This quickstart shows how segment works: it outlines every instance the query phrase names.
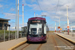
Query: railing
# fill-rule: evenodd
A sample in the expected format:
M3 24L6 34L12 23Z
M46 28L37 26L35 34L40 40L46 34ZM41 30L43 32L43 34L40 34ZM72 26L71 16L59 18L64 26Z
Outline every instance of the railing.
M10 33L10 37L9 36L9 33L5 33L5 41L8 41L9 39L10 38L10 40L16 39L15 33ZM4 40L4 33L0 33L0 42L3 42ZM19 38L26 37L26 34L19 33Z
M69 32L69 34L70 36L75 37L75 32ZM68 33L66 32L60 32L63 34L68 35Z

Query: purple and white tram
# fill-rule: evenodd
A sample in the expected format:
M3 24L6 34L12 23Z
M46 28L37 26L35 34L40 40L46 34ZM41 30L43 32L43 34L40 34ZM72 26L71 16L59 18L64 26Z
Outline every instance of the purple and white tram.
M29 18L28 21L28 26L27 39L28 42L46 42L46 19L41 17L32 17L34 18Z

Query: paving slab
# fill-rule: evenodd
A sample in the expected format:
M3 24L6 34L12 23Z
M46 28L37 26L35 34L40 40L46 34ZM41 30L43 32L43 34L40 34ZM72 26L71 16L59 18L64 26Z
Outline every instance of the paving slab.
M68 35L61 33L55 33L58 35L74 43L75 43L75 37L70 36L72 35Z
M26 41L26 37L21 38L8 41L2 42L0 44L0 50L7 50L12 47L19 44L20 43Z

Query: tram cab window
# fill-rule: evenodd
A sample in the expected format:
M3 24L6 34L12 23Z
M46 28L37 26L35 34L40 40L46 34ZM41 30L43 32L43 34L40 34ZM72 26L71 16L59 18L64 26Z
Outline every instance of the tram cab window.
M42 24L37 24L39 23L35 24L30 24L29 33L30 34L41 34L42 32Z
M37 24L30 24L29 30L29 34L33 34L36 29L35 35L36 33L37 35L37 29L36 31L37 26L36 28ZM35 30L34 31L34 29L35 29Z

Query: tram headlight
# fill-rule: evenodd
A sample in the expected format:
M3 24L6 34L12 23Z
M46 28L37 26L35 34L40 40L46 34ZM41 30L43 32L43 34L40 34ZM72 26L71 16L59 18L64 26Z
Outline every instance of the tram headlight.
M43 35L42 36L43 38Z
M28 37L31 37L29 34Z

